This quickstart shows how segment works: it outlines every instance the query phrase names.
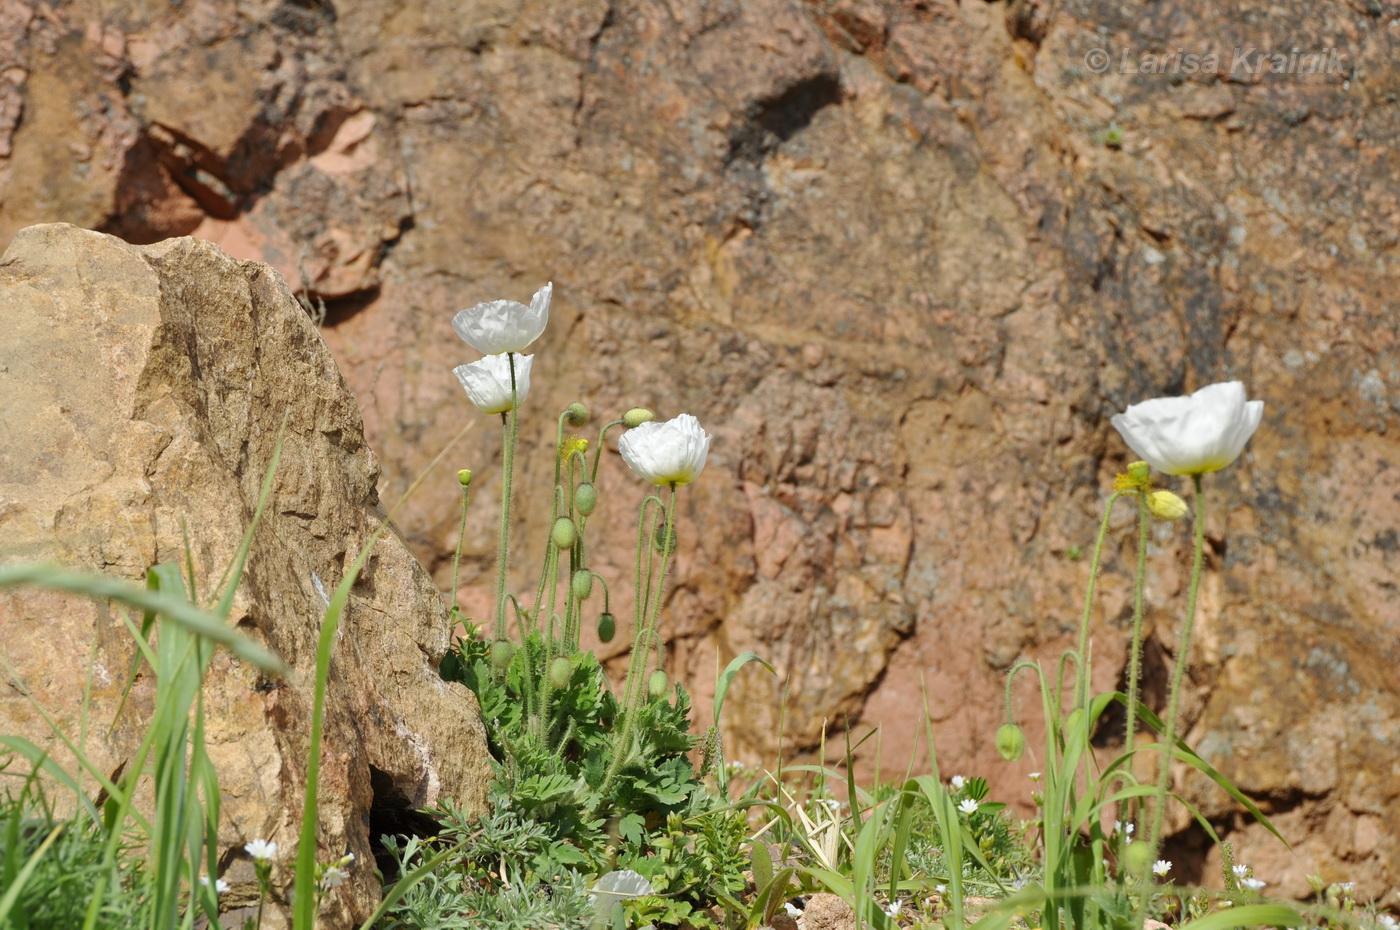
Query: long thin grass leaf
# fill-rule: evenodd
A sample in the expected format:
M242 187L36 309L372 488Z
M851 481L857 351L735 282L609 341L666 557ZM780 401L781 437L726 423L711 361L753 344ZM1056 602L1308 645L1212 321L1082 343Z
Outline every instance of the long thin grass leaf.
M224 623L219 617L184 600L161 592L153 592L124 580L97 575L70 571L54 565L25 564L0 566L0 588L27 584L103 600L115 600L140 610L158 613L194 633L204 636L228 648L237 657L269 672L282 673L286 668L277 657Z

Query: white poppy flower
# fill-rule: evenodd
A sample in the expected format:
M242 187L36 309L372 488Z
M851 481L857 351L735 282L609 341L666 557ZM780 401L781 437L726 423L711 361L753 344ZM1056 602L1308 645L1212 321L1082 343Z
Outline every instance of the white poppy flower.
M469 364L458 366L453 370L472 402L483 412L489 414L505 413L512 408L510 357L505 354L495 354ZM516 388L516 396L519 402L523 402L530 388L530 372L533 356L515 355L514 360Z
M261 861L267 861L275 857L277 849L277 843L258 838L244 845L246 853L254 859Z
M1247 401L1243 383L1234 381L1207 385L1188 397L1155 398L1128 407L1126 411L1113 417L1112 423L1130 448L1159 472L1172 475L1202 474L1219 470L1234 462L1259 425L1264 407L1263 401Z
M658 486L680 486L691 482L699 475L704 466L712 437L702 429L697 419L689 414L682 414L674 419L664 422L644 422L623 434L619 440L619 451L627 465L639 476Z
M457 313L452 320L453 328L460 338L485 355L494 355L520 352L539 337L547 324L552 293L552 282L534 293L529 307L514 301L500 300L481 303Z

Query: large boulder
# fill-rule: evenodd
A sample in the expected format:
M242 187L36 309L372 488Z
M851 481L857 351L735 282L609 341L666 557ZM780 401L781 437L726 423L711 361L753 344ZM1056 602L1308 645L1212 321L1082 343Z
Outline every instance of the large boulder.
M1051 660L1073 640L1086 565L1071 556L1092 541L1107 486L1129 457L1108 422L1126 404L1237 376L1269 407L1244 460L1209 481L1211 546L1185 713L1189 739L1275 818L1297 853L1245 822L1210 784L1181 783L1276 892L1307 895L1310 871L1378 895L1396 886L1400 789L1394 586L1400 543L1395 231L1400 202L1393 12L1387 2L1204 5L1186 0L953 2L949 0L524 0L92 2L0 6L0 231L59 217L134 237L198 229L294 275L304 252L309 289L328 298L327 339L361 404L390 489L402 489L471 415L448 369L473 357L447 326L457 308L556 282L556 319L538 347L519 488L553 476L542 419L578 397L609 413L644 402L666 415L691 411L717 435L709 469L681 498L683 548L665 618L671 668L705 698L719 661L750 647L776 663L782 680L741 675L725 715L727 746L749 762L774 759L782 694L788 757L818 747L823 725L881 726L885 773L915 752L926 691L945 768L990 777L996 796L1025 805L1032 760L1005 766L993 750L1004 671L1019 657ZM1157 529L1149 603L1149 700L1158 705L1176 651L1190 530L1178 524ZM1122 680L1134 536L1127 513L1116 523L1093 632L1100 687ZM449 471L401 512L405 536L446 585L456 528ZM627 512L641 489L612 462L593 529L603 571L629 572ZM459 601L480 616L489 609L494 553L491 519L471 523ZM1179 878L1217 872L1191 849L1205 834L1184 817L1172 824ZM498 439L488 432L453 464L477 469L482 501L492 494ZM535 491L518 502L527 537L547 531L548 496ZM209 76L197 94L177 77L197 60ZM518 559L513 584L530 587L529 562Z
M263 264L234 260L210 242L180 238L144 248L65 224L20 231L0 264L0 526L6 559L45 560L140 581L148 566L192 554L200 602L208 602L250 523L284 421L283 450L270 503L258 527L230 621L290 664L290 676L271 679L223 652L215 657L205 688L208 737L223 796L220 853L233 906L253 899L252 870L241 846L255 837L279 842L278 894L290 880L304 794L316 644L326 600L385 514L377 497L378 461L366 442L358 407L315 328L280 276ZM321 860L356 853L351 881L327 900L329 927L361 922L378 903L370 834L446 797L480 812L491 771L475 696L436 673L451 634L442 596L401 538L392 532L380 536L350 598L331 663L319 808ZM55 743L35 703L75 740L86 713L86 754L106 772L117 772L139 742L154 690L145 675L112 728L135 648L110 606L15 588L0 596L0 649L25 689L0 692L0 731Z

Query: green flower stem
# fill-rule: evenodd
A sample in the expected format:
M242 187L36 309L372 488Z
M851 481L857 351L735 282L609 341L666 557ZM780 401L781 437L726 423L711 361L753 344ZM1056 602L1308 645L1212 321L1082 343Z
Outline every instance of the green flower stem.
M1180 635L1175 666L1170 687L1166 726L1151 829L1147 838L1154 856L1159 848L1166 799L1170 777L1170 764L1176 739L1180 699L1189 657L1190 640L1195 616L1204 550L1204 505L1201 474L1193 477L1196 505L1193 563L1188 593L1187 611Z
M1129 654L1129 672L1125 737L1125 756L1129 759L1128 766L1131 772L1131 758L1134 751L1142 655L1142 625L1144 617L1144 598L1146 563L1150 517L1147 501L1146 488L1138 494L1139 512L1139 541L1135 580L1132 636ZM1131 823L1136 819L1130 816L1123 818ZM1129 812L1137 805L1130 803L1128 807Z
M660 644L655 629L664 590L664 583L672 551L670 527L674 518L676 490L672 484L666 507L661 563L655 575L656 585L652 585L650 548L654 534L654 519L649 533L646 518L649 503L661 507L659 498L650 495L643 503L639 523L636 574L638 598L634 611L634 644L627 675L621 714L622 720L616 732L612 761L598 790L599 801L607 795L607 790L630 754L631 739L643 696L651 651L654 647L660 653ZM642 585L644 554L647 578L644 596Z
M600 427L597 445L594 452L594 457L589 479L590 483L596 483L606 433L614 426L624 425L624 420L617 419L604 424Z
M1102 552L1108 531L1113 507L1117 500L1125 492L1115 491L1107 503L1091 559L1090 574L1080 626L1077 652L1080 660L1076 691L1077 697L1076 706L1087 711L1089 704L1089 673L1086 658L1088 646L1090 616L1101 560Z
M498 641L506 638L506 582L508 563L512 482L518 423L518 393L515 364L515 353L507 353L511 375L512 407L508 414L502 413L504 434L503 441L503 474L501 520L498 551L498 572L496 596L496 619L494 637Z
M460 558L467 522L467 517L470 494L470 487L462 487L462 499L461 516L459 528L459 535L454 553L452 579L452 585L450 592L451 608L455 609L457 605L457 597L459 578L459 568Z

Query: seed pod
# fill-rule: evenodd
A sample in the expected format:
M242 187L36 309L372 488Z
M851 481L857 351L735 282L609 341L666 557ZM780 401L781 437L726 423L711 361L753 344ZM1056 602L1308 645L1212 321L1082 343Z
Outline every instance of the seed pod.
M658 669L651 674L648 683L648 690L650 695L654 698L661 698L665 696L667 692L669 683L668 677L665 671L661 669Z
M552 528L552 539L555 545L562 549L571 548L577 537L576 529L572 520L567 517L559 517Z
M593 573L587 569L580 569L574 573L571 583L574 596L580 600L585 600L591 595L593 584Z
M457 472L459 483L462 487L466 487L470 485L472 478L472 471L469 469L462 469Z
M574 494L575 507L582 516L590 516L595 510L598 499L598 493L594 485L586 482L579 485Z
M610 612L605 612L598 618L597 628L597 632L600 642L605 644L611 642L615 635L616 631L616 621L614 616Z
M563 657L558 657L550 662L548 669L549 682L556 688L563 688L568 685L572 675L572 669L570 661Z

